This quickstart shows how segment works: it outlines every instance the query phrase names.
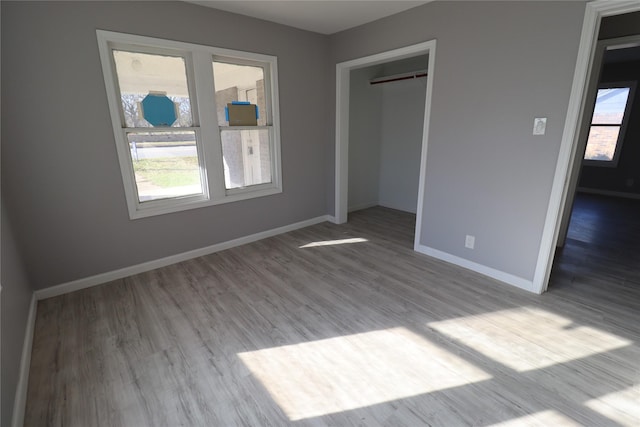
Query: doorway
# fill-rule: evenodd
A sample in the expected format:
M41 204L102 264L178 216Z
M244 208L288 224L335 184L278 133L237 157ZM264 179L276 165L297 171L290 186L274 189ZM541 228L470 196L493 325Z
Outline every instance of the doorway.
M567 114L548 206L533 283L535 292L541 293L547 290L557 244L561 235L561 230L563 214L572 200L571 184L572 178L576 173L576 155L579 151L580 133L583 117L587 109L589 83L594 81L594 74L598 75L596 52L596 46L602 19L606 17L618 16L640 11L640 2L618 2L596 1L586 5L585 16Z
M584 115L569 193L558 239L558 247L549 286L558 287L566 286L567 273L571 273L571 284L586 292L592 287L619 291L620 282L628 287L638 282L637 268L640 251L637 238L640 231L640 183L636 172L640 169L640 99L637 95L637 79L640 74L640 34L623 38L603 39L598 42L595 66L599 71L590 86L588 98L589 114ZM636 17L640 21L640 11Z
M348 193L348 213L374 206L379 206L416 214L425 99L428 54L367 67L351 71L350 82Z
M347 222L349 205L349 148L350 136L349 132L350 124L350 92L352 71L420 56L426 56L428 62L426 72L426 89L424 105L424 113L422 117L422 134L420 148L420 160L416 206L416 224L414 246L418 244L422 219L422 214L429 122L431 97L435 59L436 41L430 41L337 64L336 87L336 149L335 204L335 222L339 224Z
M640 144L636 143L638 129L636 125L640 108L637 104L637 77L640 73L640 34L634 36L611 39L603 39L598 42L594 63L595 72L587 92L585 112L583 115L565 207L560 227L557 246L563 248L567 235L575 196L578 191L618 197L640 198L640 188L636 182L636 172L640 166ZM631 133L626 132L630 126Z

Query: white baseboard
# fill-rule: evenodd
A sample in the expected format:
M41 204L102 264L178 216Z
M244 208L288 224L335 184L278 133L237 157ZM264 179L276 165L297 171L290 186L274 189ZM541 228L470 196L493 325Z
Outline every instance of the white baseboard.
M527 280L523 278L498 270L482 265L448 253L422 245L416 244L414 249L418 252L441 260L476 272L521 289L534 293L538 293L534 288L532 280Z
M281 234L327 221L335 220L336 219L328 215L322 216L261 232L194 250L139 264L57 285L35 291L36 300L41 300L53 297L127 277L198 257L203 256Z
M378 206L378 201L373 201L375 202L369 202L356 204L354 205L348 206L348 212L352 212L369 208L373 207Z
M377 205L379 206L399 211L404 212L415 214L417 214L417 210L415 205L412 209L407 209L404 207L399 207L391 203L381 202Z
M577 190L578 192L592 194L608 196L615 197L627 198L632 199L640 199L640 194L636 193L625 192L605 190L595 189L582 187L578 187Z
M331 215L327 215L327 221L333 224L338 224L337 218L336 217Z
M20 364L12 417L12 427L23 427L24 421L26 406L29 374L35 325L37 308L37 300L34 293L31 300L27 321Z

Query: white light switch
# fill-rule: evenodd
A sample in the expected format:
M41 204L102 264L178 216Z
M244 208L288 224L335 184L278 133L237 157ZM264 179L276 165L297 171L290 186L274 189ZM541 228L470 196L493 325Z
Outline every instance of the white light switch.
M546 130L546 124L547 118L534 118L533 135L544 135Z

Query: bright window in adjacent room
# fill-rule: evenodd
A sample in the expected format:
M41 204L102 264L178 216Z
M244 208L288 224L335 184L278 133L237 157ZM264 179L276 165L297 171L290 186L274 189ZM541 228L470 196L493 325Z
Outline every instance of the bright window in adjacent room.
M159 39L102 31L97 33L116 145L130 217L137 218L273 194L281 192L277 89L277 62L275 57Z
M618 161L624 136L624 132L628 117L635 84L631 83L601 85L598 90L590 127L584 159L586 164L605 166L617 166Z

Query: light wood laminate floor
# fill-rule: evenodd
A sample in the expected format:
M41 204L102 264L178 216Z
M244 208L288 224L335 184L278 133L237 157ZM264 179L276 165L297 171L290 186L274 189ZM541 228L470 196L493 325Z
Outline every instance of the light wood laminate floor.
M560 253L549 292L539 297L412 251L414 216L381 207L353 213L347 225L321 224L208 256L39 302L25 415L27 426L353 426L532 426L640 426L640 281L635 264L630 275L622 277L619 264L596 274L592 254L580 240L588 231L573 227L569 245ZM631 253L624 251L603 257L616 263Z

